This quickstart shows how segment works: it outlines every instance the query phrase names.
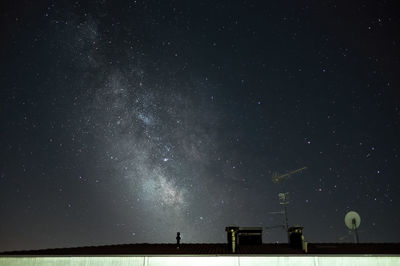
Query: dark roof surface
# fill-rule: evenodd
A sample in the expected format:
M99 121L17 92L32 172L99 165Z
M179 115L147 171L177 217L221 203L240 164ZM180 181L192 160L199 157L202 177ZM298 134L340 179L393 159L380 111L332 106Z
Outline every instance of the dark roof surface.
M46 255L227 255L232 254L231 248L226 244L181 244L179 247L175 244L125 244L121 245L93 246L84 247L48 249L36 250L12 251L0 253L0 255L39 255L37 256ZM340 243L308 243L308 254L400 254L400 243L364 243L360 244ZM287 244L264 244L260 245L248 245L237 246L236 255L289 255L304 254L303 250L293 249Z

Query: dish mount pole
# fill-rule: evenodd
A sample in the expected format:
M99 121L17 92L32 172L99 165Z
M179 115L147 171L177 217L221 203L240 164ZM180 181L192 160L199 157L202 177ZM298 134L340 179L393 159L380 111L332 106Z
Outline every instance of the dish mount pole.
M356 219L354 217L352 220L353 231L354 233L355 241L358 245L359 243L359 239L357 227L356 223Z

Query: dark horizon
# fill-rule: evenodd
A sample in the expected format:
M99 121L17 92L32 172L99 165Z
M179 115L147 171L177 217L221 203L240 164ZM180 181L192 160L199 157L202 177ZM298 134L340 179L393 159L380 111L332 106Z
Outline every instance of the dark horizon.
M399 242L400 206L400 74L400 23L396 1L291 1L268 3L257 1L112 1L24 0L1 3L1 72L0 195L0 251L133 243L173 242L177 232L181 232L182 242L224 243L226 236L223 229L230 225L264 227L263 242L287 242L284 230L264 228L284 224L278 193L289 192L288 224L304 226L304 234L308 242L353 242L343 221L345 214L353 209L361 215L360 242ZM289 176L281 175L307 167Z

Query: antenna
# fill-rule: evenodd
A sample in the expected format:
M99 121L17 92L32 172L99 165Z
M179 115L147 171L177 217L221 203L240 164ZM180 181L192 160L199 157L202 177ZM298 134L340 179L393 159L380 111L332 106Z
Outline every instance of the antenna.
M298 169L288 172L290 173L282 174L277 173L279 172L274 172L272 175L272 181L275 183L279 183L284 180L288 178L292 175L307 169L307 167L303 167Z
M354 211L350 211L345 215L345 219L344 220L347 227L353 232L354 232L355 240L356 243L359 243L359 238L357 229L360 225L361 221L361 219L358 213Z
M270 214L282 214L284 217L284 223L281 225L277 225L266 227L266 229L280 228L280 227L285 229L287 234L288 242L290 242L289 227L288 221L287 206L289 204L288 197L289 192L283 192L278 194L279 200L279 202L282 207L282 211L278 212L270 212ZM278 172L274 172L272 175L272 181L277 184L278 184L282 181L288 178L292 175L307 169L307 167L303 167L289 172L285 174L279 174Z
M285 221L284 222L285 227L288 237L288 243L289 241L289 235L288 228L289 230L288 224L287 207L288 203L289 205L288 196L289 192L284 192L286 193L279 193L278 195L280 203L283 207L283 212Z
M283 215L284 217L284 223L279 225L274 225L266 227L265 228L265 229L269 229L282 228L286 231L288 239L288 243L290 239L289 238L288 226L287 207L288 203L289 205L288 196L289 192L284 192L286 193L280 193L278 194L279 200L280 205L282 205L282 211L279 211L269 212L269 214L276 214Z

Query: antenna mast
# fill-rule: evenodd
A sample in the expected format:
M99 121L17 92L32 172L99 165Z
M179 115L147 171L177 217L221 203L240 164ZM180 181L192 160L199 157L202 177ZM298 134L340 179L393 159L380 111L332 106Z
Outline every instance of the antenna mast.
M289 192L284 192L286 193L279 193L278 195L280 203L281 206L282 204L283 210L284 220L284 224L286 231L288 239L288 243L289 241L289 234L288 229L289 227L288 222L287 205L289 204L288 197Z
M284 216L284 222L283 226L273 226L267 227L267 229L278 228L276 227L281 227L285 228L288 240L288 242L290 242L290 238L288 228L289 230L288 215L287 207L289 203L288 196L289 192L282 192L278 194L279 200L279 202L282 207L282 211L280 212L275 212L273 213L279 214L283 214ZM278 172L274 172L272 175L272 181L277 184L285 180L291 176L292 175L300 172L307 169L307 167L303 167L289 172L285 174L279 174Z

